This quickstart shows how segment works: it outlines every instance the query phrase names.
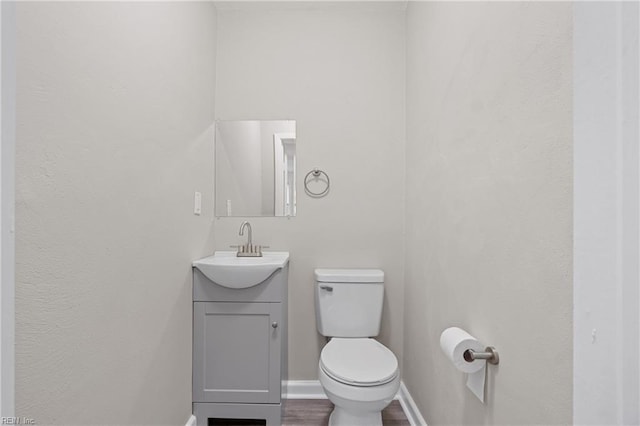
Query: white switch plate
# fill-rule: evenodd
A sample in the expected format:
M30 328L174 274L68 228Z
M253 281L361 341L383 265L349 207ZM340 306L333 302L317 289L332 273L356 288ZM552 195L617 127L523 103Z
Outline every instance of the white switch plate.
M196 215L200 215L201 213L201 211L202 197L200 192L195 192L194 199L194 214Z

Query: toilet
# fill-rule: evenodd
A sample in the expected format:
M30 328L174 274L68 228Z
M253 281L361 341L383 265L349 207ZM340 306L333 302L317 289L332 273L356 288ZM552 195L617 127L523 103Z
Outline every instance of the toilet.
M372 338L379 334L384 294L384 272L377 269L315 269L315 298L317 331L330 339L321 352L319 364L319 380L328 398L335 406L329 421L329 426L382 426L381 411L392 402L400 386L400 377L397 359L393 352Z

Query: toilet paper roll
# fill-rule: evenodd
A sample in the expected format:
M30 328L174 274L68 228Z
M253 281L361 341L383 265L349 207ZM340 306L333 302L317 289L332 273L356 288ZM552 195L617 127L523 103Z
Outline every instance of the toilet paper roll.
M485 366L486 362L481 360L477 360L472 362L468 362L464 360L464 352L469 349L479 352L483 352L485 348L472 336L465 331L457 327L451 327L444 330L441 335L440 344L443 351L459 371L466 373L473 373L479 371Z
M483 352L485 348L472 336L462 329L455 327L451 327L443 331L440 340L441 347L446 356L451 360L458 370L468 374L467 382L467 386L481 402L484 402L484 394L486 375L486 360L476 360L472 362L467 362L464 358L464 352L469 349L479 352Z

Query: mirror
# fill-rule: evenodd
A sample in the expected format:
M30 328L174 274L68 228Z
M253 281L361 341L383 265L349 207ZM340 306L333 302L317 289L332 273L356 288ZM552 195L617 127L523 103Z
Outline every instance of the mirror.
M232 216L296 216L296 193L295 188L296 166L295 150L296 134L296 123L292 120L243 120L241 121L217 121L215 131L215 215L219 217Z

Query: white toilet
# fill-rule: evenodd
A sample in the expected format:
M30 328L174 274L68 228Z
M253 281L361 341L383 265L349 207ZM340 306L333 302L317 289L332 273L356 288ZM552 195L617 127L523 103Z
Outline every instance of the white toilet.
M319 379L328 397L335 405L329 421L330 426L375 426L382 425L381 411L392 401L401 384L397 359L389 349L372 338L379 334L383 302L384 286L384 272L376 269L315 269L316 287L315 295L317 328L320 334L332 338L322 350L319 365Z

